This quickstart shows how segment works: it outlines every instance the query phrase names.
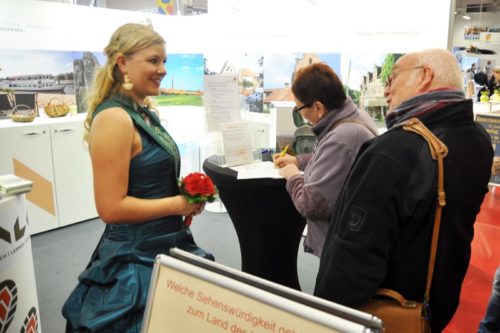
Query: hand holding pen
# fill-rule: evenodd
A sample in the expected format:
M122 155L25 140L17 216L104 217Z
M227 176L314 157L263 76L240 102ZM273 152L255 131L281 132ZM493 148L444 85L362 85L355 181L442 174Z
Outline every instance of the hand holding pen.
M289 145L286 145L281 152L273 155L273 160L276 167L282 168L289 164L293 164L297 166L298 166L298 161L296 157L288 154L287 153Z
M281 152L279 157L282 157L280 158L284 157L289 147L288 143L283 149Z

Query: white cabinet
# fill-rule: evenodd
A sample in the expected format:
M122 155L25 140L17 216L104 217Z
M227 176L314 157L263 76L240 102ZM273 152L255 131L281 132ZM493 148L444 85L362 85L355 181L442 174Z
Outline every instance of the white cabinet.
M87 148L82 141L83 131L83 122L65 122L50 125L50 133L52 145L52 156L56 187L55 185L59 220L59 225L63 226L88 219L95 218L97 215L94 202L92 173L89 153Z
M30 224L29 231L33 234L59 227L57 215L57 204L55 200L54 177L52 162L52 157L49 125L25 125L27 126L4 127L0 128L0 174L14 173L22 177L33 181L33 187L31 192L27 194L27 208L28 220Z
M82 141L84 115L51 119L36 118L34 122L25 124L19 123L14 123L9 120L0 120L0 174L13 173L34 182L32 191L27 194L27 210L30 223L30 233L34 234L88 219L97 217L93 196L92 173L89 154Z

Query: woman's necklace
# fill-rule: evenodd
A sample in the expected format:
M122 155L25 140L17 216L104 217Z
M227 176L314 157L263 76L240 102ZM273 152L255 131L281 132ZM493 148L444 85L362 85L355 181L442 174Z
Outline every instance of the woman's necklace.
M133 107L134 111L138 113L143 119L148 126L151 127L151 121L149 116L146 112L145 109L147 109L147 106L141 106L135 102L133 102Z
M151 126L151 122L150 118L145 112L141 110L140 112L139 112L141 116L144 120L148 126Z

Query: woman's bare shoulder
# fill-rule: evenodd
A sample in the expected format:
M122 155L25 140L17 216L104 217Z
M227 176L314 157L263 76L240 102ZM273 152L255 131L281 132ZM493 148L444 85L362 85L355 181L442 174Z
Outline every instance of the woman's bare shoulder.
M112 107L100 111L95 117L91 125L90 132L90 137L108 137L120 138L131 137L134 132L134 127L132 119L124 109L117 107Z

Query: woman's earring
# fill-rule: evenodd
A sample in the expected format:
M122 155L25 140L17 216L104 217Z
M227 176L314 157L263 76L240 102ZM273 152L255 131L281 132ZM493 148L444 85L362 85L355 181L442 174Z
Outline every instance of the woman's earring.
M127 73L125 73L124 76L124 83L123 81L122 86L124 89L129 91L133 89L133 84L131 82L129 77Z

